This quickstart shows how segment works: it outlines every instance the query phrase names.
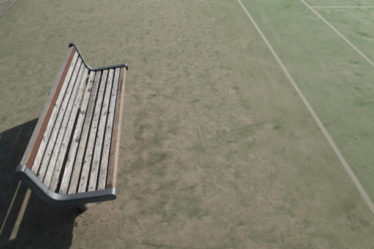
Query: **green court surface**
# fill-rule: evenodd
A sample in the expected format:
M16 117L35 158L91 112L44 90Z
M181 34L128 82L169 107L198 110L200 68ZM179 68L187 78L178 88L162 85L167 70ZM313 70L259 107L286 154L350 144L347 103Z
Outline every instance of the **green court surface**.
M300 0L242 0L243 5L237 0L191 0L187 1L113 0L93 1L17 0L13 7L0 17L0 133L3 138L10 130L38 117L70 41L76 41L91 66L98 66L126 62L130 68L127 75L117 201L92 204L85 213L78 215L70 211L45 205L32 194L19 224L13 227L14 235L11 239L0 237L0 248L50 248L51 244L56 248L281 248L288 249L319 248L374 248L374 214L369 205L374 199L374 66L369 63L374 60L374 8L331 8L335 6L361 6L373 4L370 0L310 0L306 1L347 40L349 44ZM321 129L321 124L352 171L350 175ZM292 84L292 79L315 112L313 116ZM11 204L2 197L1 208L7 209ZM0 164L0 170L8 166L4 159ZM248 17L244 8L251 14L257 26ZM0 196L5 196L5 189L0 186ZM352 179L352 173L357 179L356 185ZM9 158L3 151L0 157ZM362 190L368 195L363 199ZM360 193L357 183L363 188ZM322 122L319 126L316 117Z
M354 9L348 8L349 9L334 8L318 9L318 11L340 31L354 44L362 50L372 61L374 57L373 41L374 39L374 1L370 8L358 8Z

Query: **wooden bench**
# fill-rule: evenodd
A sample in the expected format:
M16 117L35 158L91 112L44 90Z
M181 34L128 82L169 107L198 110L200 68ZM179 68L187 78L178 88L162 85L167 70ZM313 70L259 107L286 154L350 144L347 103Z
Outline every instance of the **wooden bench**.
M56 205L69 204L81 204L116 199L116 177L118 164L119 142L121 126L121 116L124 96L125 78L128 67L124 64L95 68L89 67L75 44L69 44L70 50L61 68L43 111L39 119L20 164L17 169L17 173L33 192L43 199Z

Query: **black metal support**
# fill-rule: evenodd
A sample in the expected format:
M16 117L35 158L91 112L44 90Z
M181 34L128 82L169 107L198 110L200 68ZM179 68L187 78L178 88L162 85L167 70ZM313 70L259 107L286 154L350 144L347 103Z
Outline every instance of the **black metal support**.
M127 71L128 69L128 65L126 64L119 64L113 65L102 67L94 68L88 65L82 54L78 48L78 47L74 42L70 42L72 43L69 43L69 47L70 47L74 46L76 50L81 58L83 62L88 69L92 71L97 71L109 69L114 69L120 67L125 67Z

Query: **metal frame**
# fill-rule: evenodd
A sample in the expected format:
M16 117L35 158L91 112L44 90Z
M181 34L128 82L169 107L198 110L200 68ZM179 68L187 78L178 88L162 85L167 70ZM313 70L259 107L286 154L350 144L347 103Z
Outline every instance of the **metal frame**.
M81 58L83 62L88 69L92 71L99 71L108 69L112 69L120 67L125 67L127 71L128 69L128 65L126 64L119 64L113 65L102 67L94 68L88 65L82 54L78 48L78 46L73 42L72 41L69 45L69 47L70 47L74 46L77 52Z
M94 202L98 202L116 199L116 189L114 188L96 191L80 193L72 194L62 194L54 192L47 188L47 186L29 169L24 165L19 165L16 172L18 176L25 182L28 187L43 200L51 204L58 206L77 205Z
M51 204L59 206L76 205L86 204L87 203L98 202L116 199L116 188L114 187L102 190L93 191L81 193L69 194L61 194L53 191L48 188L26 165L26 160L28 156L28 152L33 145L33 141L29 141L26 151L20 164L16 170L16 174L19 178L23 180L26 185L37 195L43 200ZM74 47L76 51L81 58L84 64L89 70L94 71L99 71L108 69L112 69L120 67L124 67L128 70L128 64L120 64L103 67L93 68L87 64L84 58L80 52L76 44L72 42L69 45L69 47ZM38 134L38 129L34 129L33 135L31 140L35 139L36 132ZM61 75L61 69L56 82L58 82ZM66 64L67 58L65 58L65 62L62 67L63 69ZM39 119L38 123L42 121Z

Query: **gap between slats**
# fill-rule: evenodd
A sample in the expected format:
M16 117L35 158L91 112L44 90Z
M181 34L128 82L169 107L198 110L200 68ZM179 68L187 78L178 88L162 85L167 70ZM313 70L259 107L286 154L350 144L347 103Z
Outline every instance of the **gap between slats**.
M108 109L108 113L107 122L105 129L105 135L103 144L103 148L101 161L100 166L100 171L98 179L98 185L96 189L101 190L105 189L108 169L109 163L109 156L111 148L112 135L116 104L118 89L120 70L122 69L118 68L115 71L114 79L112 85L112 89L110 97L110 104Z
M66 128L64 132L63 138L60 146L58 154L56 152L57 158L56 156L55 166L51 175L49 187L51 190L55 191L57 187L60 176L61 169L66 158L66 153L71 142L72 133L76 125L77 117L79 106L82 100L82 96L84 92L85 84L87 78L88 70L82 63L80 75L77 79L77 84L78 84L74 101L73 100L71 106L69 110L70 114L69 114L67 123Z
M70 96L69 93L69 89L72 84L73 72L79 68L81 61L76 55L74 58L72 64L68 72L68 74L65 80L66 80L56 103L44 135L33 165L32 170L39 177L43 180L44 176L45 169L41 167L43 159L45 156L46 151L48 147L52 143L54 143L53 138L53 131L59 129L59 125L58 120L62 118L59 118L64 115L64 111L65 111L63 107L67 100Z
M79 185L78 192L86 192L91 170L92 160L93 159L95 146L98 133L100 118L102 108L102 104L105 92L106 85L108 74L108 70L104 70L103 75L101 79L100 86L98 94L96 101L93 118L87 145L85 157L84 159L82 172Z
M70 182L68 189L68 193L71 194L78 192L78 186L80 181L81 175L87 174L86 171L89 170L87 167L83 167L84 159L86 155L88 140L90 133L92 123L92 119L97 96L101 80L102 72L96 72L93 85L93 89L90 95L87 111L84 122L81 135L79 144L74 165L73 173L71 177Z
M69 151L67 154L66 162L62 171L63 173L60 177L60 184L57 188L60 193L65 194L67 193L73 172L74 171L80 170L81 165L77 165L74 168L74 163L76 162L77 152L79 148L81 141L81 137L84 123L86 119L87 110L89 102L90 97L93 91L93 85L95 77L95 72L91 71L88 78L87 85L85 88L85 92L81 102L77 120Z
M114 69L110 69L108 74L108 78L105 84L105 92L103 98L102 105L99 107L101 108L100 115L98 122L98 127L96 139L94 148L94 152L93 157L88 185L88 191L92 191L96 190L98 179L102 154L104 148L103 144L105 135L108 113L110 103L110 99L113 82L114 74Z
M56 163L57 158L60 150L67 127L74 101L75 101L78 90L77 89L79 86L79 81L83 72L84 65L80 60L79 65L79 69L76 71L74 71L72 79L74 82L66 102L62 105L63 110L63 114L56 121L58 126L59 127L52 132L52 136L44 157L41 165L41 169L47 169L44 176L43 181L46 186L49 186ZM50 144L52 140L53 144Z

